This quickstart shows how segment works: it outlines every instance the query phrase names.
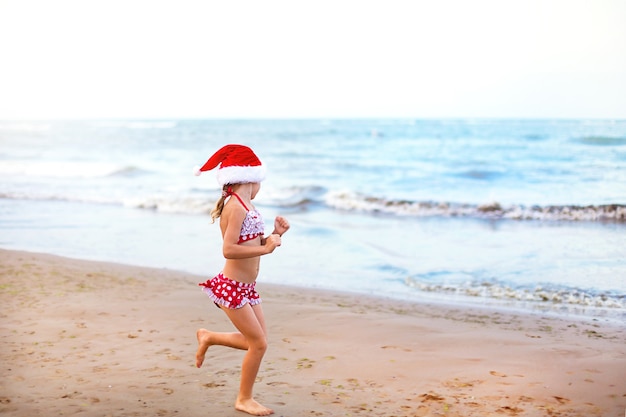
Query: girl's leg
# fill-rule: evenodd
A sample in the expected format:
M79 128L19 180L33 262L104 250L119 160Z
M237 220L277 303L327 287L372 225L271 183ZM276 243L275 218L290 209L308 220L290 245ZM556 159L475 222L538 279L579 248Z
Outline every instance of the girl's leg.
M267 330L264 315L264 314L261 303L256 305L252 306L252 308L258 321L262 328L266 338L267 340Z
M247 305L237 310L224 309L230 320L245 338L248 344L248 348L243 360L239 393L235 405L236 409L254 415L262 416L272 414L272 410L260 404L253 399L253 388L261 362L267 348L267 342L265 321L262 309L260 305L253 306Z
M244 336L240 332L228 333L222 333L212 332L202 328L197 330L198 348L196 354L196 365L199 369L202 366L206 352L211 345L219 345L244 350L248 350L248 343Z
M210 346L219 345L244 350L248 350L248 343L244 335L239 332L229 333L224 333L212 332L202 328L197 330L198 349L196 355L196 365L199 369L202 366L206 352ZM267 334L264 316L262 308L260 304L251 307L267 339ZM228 315L228 309L224 308L227 313Z
M264 316L261 304L253 306L248 304L239 309L222 308L239 332L231 333L217 333L202 329L197 330L198 350L196 354L196 366L201 367L207 348L213 345L220 345L238 349L247 350L243 360L240 386L240 390L235 407L241 411L260 416L272 414L273 410L263 406L254 400L252 396L254 383L263 357L267 347L267 334Z

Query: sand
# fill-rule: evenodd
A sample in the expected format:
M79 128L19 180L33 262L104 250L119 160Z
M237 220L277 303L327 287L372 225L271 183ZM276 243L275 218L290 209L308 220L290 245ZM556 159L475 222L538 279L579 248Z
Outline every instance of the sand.
M431 304L412 304L345 294L258 283L269 328L269 347L255 387L256 398L281 416L624 416L626 405L626 327L592 319L578 320ZM221 347L210 347L203 368L194 368L197 327L231 332L230 322L196 286L207 278L179 272L69 259L49 255L0 250L1 352L0 412L1 416L244 416L233 408L243 352Z

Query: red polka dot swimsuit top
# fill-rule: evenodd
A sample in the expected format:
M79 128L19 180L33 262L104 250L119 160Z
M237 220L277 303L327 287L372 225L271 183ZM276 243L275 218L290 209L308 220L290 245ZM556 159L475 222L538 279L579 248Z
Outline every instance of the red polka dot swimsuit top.
M247 241L255 239L256 237L263 236L264 232L264 223L261 214L255 209L249 210L240 197L234 192L231 192L227 194L235 196L246 210L247 212L246 216L243 222L238 243L240 244Z

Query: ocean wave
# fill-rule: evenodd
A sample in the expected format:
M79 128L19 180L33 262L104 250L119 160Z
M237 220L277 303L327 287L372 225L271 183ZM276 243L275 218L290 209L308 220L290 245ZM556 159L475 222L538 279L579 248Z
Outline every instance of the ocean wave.
M50 178L100 178L104 177L137 175L144 171L134 166L129 166L105 163L56 161L0 161L0 175L7 176L41 177Z
M527 288L516 288L500 283L478 283L454 284L428 283L412 277L406 277L405 284L409 287L425 292L451 294L464 296L526 302L547 303L588 307L596 307L620 309L626 309L626 298L623 294L597 293L569 288L548 288L540 286L531 289Z
M201 198L185 197L174 198L170 197L148 197L146 198L128 198L123 201L123 205L130 208L151 210L164 213L183 214L209 214L215 205L215 201Z
M35 192L31 191L0 191L0 199L32 201L46 202L44 201L59 202L68 202L107 205L120 205L120 201L111 196L104 194L95 193L91 195L80 194L79 198L76 194L65 194L57 190Z
M209 215L219 196L219 191L209 192L205 190L190 189L181 191L163 192L149 192L144 195L133 195L102 192L101 188L98 192L77 192L73 189L39 189L28 189L0 190L0 199L40 201L64 201L78 203L116 205L134 209L147 210L162 213L189 214L194 215ZM269 191L262 201L257 203L262 205L288 209L303 209L313 204L319 204L319 198L315 197L325 192L319 187L291 187L285 189ZM110 175L135 175L137 169L130 168L118 170Z
M125 197L110 195L103 193L95 193L91 194L83 193L62 193L57 190L52 192L3 191L0 191L0 199L42 201L55 201L107 205L116 205L134 209L138 209L147 210L164 213L187 214L209 214L215 204L215 200L197 197L167 195L159 196L145 196Z
M302 186L272 189L266 188L262 197L257 202L260 206L283 208L289 210L305 210L315 206L323 206L336 210L358 212L375 215L382 214L398 216L471 218L492 220L507 219L514 220L608 222L626 223L626 205L612 204L580 206L576 205L532 206L515 205L505 206L498 203L478 204L425 201L394 200L348 192L331 191L319 186ZM160 212L187 214L209 214L219 196L217 190L210 191L193 189L164 191L154 190L146 192L142 195L120 192L116 189L89 192L81 188L26 188L0 189L0 198L26 200L49 201L67 201L102 204L116 204L131 208L144 209ZM128 166L103 169L89 173L90 177L99 176L140 176L144 171L135 167ZM69 178L74 178L80 174L64 173Z
M263 190L263 200L267 202L268 205L290 208L305 207L322 201L324 196L327 192L327 189L321 186L291 186L293 187L275 188L277 189L267 188Z
M143 174L149 172L134 166L121 166L116 168L109 172L106 176L111 177L119 176L122 177L135 177Z
M355 193L339 192L333 192L326 195L326 204L334 208L344 210L421 217L471 217L485 219L538 220L549 221L609 221L626 222L626 205L620 204L589 205L585 206L571 205L526 206L522 205L516 205L504 206L496 202L478 205L472 204L428 201L424 202L401 200L392 200Z
M601 136L585 136L577 139L576 138L576 142L587 145L600 146L621 146L626 145L626 137Z

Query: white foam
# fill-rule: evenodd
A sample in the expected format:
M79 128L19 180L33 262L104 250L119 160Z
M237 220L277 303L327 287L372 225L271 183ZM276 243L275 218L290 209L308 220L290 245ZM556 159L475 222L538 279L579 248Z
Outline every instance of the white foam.
M626 309L626 297L607 294L592 294L579 290L563 288L550 289L541 287L537 287L533 289L517 288L498 283L464 284L437 284L424 282L408 276L405 280L405 285L425 292L451 294L494 299L558 304L621 309Z
M180 214L209 214L215 205L215 201L200 198L186 197L160 196L155 197L133 198L128 198L123 201L124 206L132 208L153 210L158 212Z
M466 203L432 202L419 202L399 200L388 200L383 198L367 196L350 192L337 192L328 193L325 199L326 203L331 207L343 210L422 217L442 216L447 217L472 217L490 219L535 220L554 221L604 221L608 220L621 221L626 221L626 205L614 204L583 206L566 205L558 206L536 206L528 207L520 205L511 205L506 207L494 202L479 205Z
M17 176L57 178L94 178L110 176L118 173L128 171L129 167L99 162L37 161L24 161L15 160L11 161L0 161L0 175L5 176Z

